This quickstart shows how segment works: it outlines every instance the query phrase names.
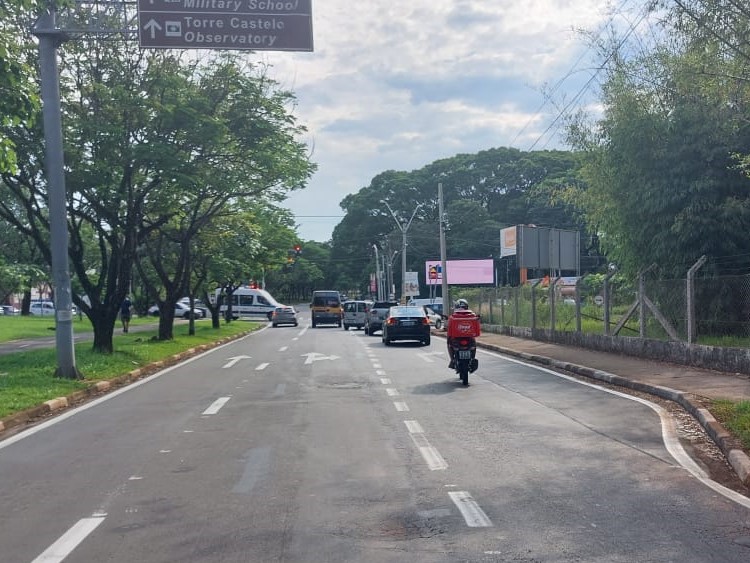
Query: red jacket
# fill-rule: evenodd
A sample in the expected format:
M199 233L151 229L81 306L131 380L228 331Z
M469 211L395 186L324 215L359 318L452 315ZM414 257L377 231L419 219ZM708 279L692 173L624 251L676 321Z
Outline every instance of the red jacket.
M447 335L449 338L460 337L477 337L481 335L480 319L472 310L457 310L452 313L448 319L447 328Z

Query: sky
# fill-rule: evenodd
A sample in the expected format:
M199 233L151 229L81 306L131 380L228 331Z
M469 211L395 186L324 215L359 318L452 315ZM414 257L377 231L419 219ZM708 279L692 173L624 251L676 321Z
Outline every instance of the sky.
M258 52L264 62L270 65L269 74L284 88L293 91L298 101L293 115L309 130L304 138L318 169L304 190L294 191L283 205L294 212L301 240L327 241L344 214L339 204L344 197L368 186L374 176L387 170L415 170L441 158L504 146L527 150L565 148L559 110L571 102L570 110L596 104L595 79L588 88L595 56L581 30L597 34L610 22L612 10L607 0L313 0L314 52ZM554 90L553 103L544 94ZM622 0L617 12L628 0Z

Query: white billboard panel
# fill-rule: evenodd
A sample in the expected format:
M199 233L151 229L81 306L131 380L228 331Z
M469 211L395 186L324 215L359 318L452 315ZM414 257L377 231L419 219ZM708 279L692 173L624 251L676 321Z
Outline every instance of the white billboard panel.
M449 260L446 262L447 278L448 285L494 285L495 280L494 275L494 263L493 259L481 259L479 260ZM441 261L437 260L426 261L425 277L427 285L440 285L442 281Z

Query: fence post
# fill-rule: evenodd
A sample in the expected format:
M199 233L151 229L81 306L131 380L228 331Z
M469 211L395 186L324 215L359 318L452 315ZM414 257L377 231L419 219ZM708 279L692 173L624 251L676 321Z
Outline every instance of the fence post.
M551 331L554 332L556 325L556 285L561 278L558 277L553 280L551 280L549 285L550 297L549 296L550 304L550 309Z
M611 335L610 319L611 303L610 280L617 272L617 268L615 264L611 264L609 268L609 272L605 278L603 290L604 294L603 296L604 316L604 333L606 337Z
M706 255L702 255L698 260L689 270L687 274L686 300L687 316L687 340L688 344L694 343L697 333L695 319L694 286L694 280L696 272L704 265L707 260Z
M543 281L540 279L533 283L531 287L531 326L532 336L536 329L536 297L535 293L536 287Z
M576 328L576 332L580 334L582 332L581 297L581 283L588 274L583 275L585 276L579 276L576 281L575 288L575 294Z
M645 274L655 268L657 264L653 264L638 273L638 297L639 319L639 334L640 338L645 338L646 332L645 312L646 308L645 299Z

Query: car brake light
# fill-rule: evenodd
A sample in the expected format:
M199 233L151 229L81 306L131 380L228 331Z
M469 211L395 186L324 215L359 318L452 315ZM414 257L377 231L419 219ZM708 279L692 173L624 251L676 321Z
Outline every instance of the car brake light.
M429 318L426 318L426 317L422 319L422 323L429 326L430 322Z
M395 325L396 323L396 319L394 318L388 318L387 320L387 324L390 325Z

